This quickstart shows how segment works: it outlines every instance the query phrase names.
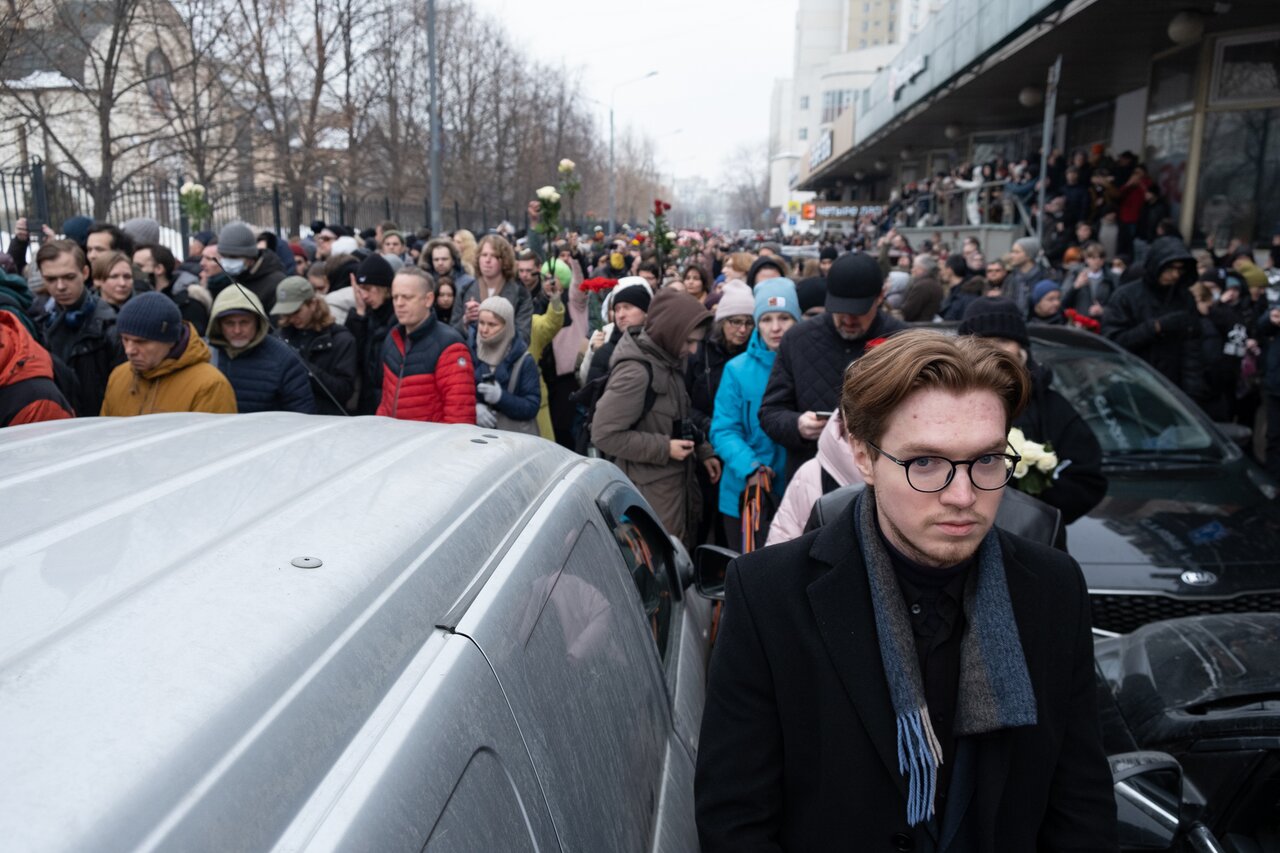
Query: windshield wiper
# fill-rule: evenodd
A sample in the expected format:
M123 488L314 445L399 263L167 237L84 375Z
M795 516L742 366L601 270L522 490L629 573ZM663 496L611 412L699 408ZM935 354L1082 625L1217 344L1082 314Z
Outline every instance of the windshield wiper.
M1203 464L1221 461L1219 456L1200 453L1148 450L1125 451L1104 453L1103 463L1136 464Z

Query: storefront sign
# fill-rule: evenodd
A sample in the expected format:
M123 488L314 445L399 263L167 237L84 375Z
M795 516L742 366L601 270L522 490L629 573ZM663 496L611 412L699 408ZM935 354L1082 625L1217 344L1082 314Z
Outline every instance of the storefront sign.
M928 55L922 54L909 61L901 67L893 67L890 72L890 87L893 99L898 100L903 89L927 69Z
M806 215L806 219L855 219L867 216L881 216L886 208L881 204L868 203L864 204L823 204L805 205L807 214L808 208L813 207L813 216Z

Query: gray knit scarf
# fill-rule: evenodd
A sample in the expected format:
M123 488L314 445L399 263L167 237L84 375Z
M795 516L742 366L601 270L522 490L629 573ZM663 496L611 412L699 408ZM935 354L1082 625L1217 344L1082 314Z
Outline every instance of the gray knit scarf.
M957 737L1037 724L1036 704L1010 601L999 540L993 527L981 543L975 572L971 571L965 585L963 603L967 626L961 641L960 674L954 732ZM912 827L933 818L938 766L943 756L931 723L918 662L914 634L887 550L878 536L875 495L869 488L858 497L855 512L858 536L869 582L881 655L896 718L899 769L908 779L907 820Z

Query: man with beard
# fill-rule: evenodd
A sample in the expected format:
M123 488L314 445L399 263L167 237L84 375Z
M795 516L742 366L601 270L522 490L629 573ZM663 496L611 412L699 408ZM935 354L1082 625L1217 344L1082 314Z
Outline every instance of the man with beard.
M695 778L695 811L702 851L823 850L869 846L894 850L1116 851L1116 805L1098 717L1088 594L1079 566L1066 554L992 527L1004 491L1020 459L1007 448L1007 434L1031 394L1028 374L1014 358L986 342L917 328L895 336L855 363L844 379L840 408L851 456L867 487L837 518L799 539L744 555L727 567L724 610L710 667Z
M882 273L875 259L865 253L847 253L834 261L827 277L825 313L804 320L785 334L774 363L759 411L759 420L767 436L787 449L787 480L791 479L798 467L815 455L819 435L837 405L845 369L864 354L868 342L890 335L906 327L902 322L879 310L884 298Z

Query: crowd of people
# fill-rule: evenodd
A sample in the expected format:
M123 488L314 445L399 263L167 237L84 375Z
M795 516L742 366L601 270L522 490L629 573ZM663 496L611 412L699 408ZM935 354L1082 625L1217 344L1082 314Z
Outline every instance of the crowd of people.
M644 232L565 234L548 243L538 229L539 203L529 205L533 227L527 233L406 232L388 220L367 231L316 221L304 237L287 240L240 222L195 234L181 261L162 244L157 222L138 218L115 225L78 217L32 236L20 220L0 267L0 426L61 417L177 412L373 415L525 432L617 463L640 487L670 530L691 544L710 541L738 548L799 536L818 495L859 479L846 454L838 401L846 369L871 348L911 323L955 320L961 334L989 338L1027 366L1034 394L1018 425L1030 440L1050 442L1066 465L1044 499L1060 508L1067 524L1089 510L1105 492L1099 445L1030 355L1029 325L1067 324L1107 336L1149 362L1218 419L1251 425L1264 397L1269 411L1268 463L1280 475L1280 290L1246 247L1189 251L1171 220L1137 228L1125 205L1139 186L1146 204L1158 196L1139 163L1095 160L1081 153L1063 165L1043 213L1046 243L1024 236L1003 256L989 258L973 237L952 248L937 238L913 246L897 225L922 213L915 187L856 235L821 245L817 258L797 259L778 243L745 243L711 232L687 232L678 251L657 252ZM975 178L1024 173L1027 169L995 162L974 170Z

